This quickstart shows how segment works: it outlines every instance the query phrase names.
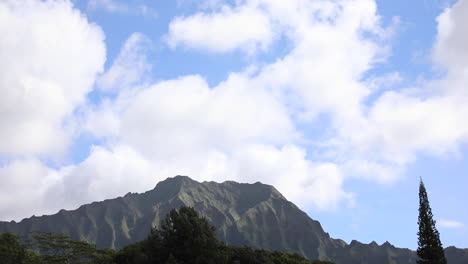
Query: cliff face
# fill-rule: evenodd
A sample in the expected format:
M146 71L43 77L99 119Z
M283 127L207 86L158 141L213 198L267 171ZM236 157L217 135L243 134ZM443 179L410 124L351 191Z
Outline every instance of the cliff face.
M331 238L322 228L319 222L312 219L292 203L286 200L274 187L260 183L250 184L242 184L234 182L217 183L213 182L200 183L182 175L159 182L153 190L140 194L128 194L123 197L89 204L72 211L62 210L54 215L28 218L20 222L0 222L0 232L9 231L24 235L31 231L41 231L67 234L74 239L85 240L96 244L101 248L120 248L131 243L144 239L148 234L151 227L158 224L171 209L185 205L193 207L208 219L217 229L218 237L230 245L247 245L258 248L295 252L313 259L331 260L339 264L366 263L415 263L415 253L409 250L396 248L388 243L379 246L375 243L365 244L354 241L348 245L344 241ZM449 264L468 263L468 250L447 248Z

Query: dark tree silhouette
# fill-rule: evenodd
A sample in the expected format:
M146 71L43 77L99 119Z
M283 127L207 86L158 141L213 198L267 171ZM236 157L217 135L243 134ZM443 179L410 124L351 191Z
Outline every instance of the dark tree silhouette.
M185 263L218 263L216 257L221 244L216 237L215 228L209 224L206 218L199 216L198 212L189 207L182 207L178 210L172 209L168 216L161 222L161 229L159 232L165 249L167 253L171 253L176 260Z
M5 264L15 264L22 263L26 256L26 252L24 248L20 243L17 235L7 232L0 235L0 263Z
M427 191L421 178L419 190L419 212L418 223L419 227L418 236L418 245L417 254L419 258L417 261L418 264L447 264L442 245L439 237L439 233L435 226L436 222L433 218L432 212L427 195Z

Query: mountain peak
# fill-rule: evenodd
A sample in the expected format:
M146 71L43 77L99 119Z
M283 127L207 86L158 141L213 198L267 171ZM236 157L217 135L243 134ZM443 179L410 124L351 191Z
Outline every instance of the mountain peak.
M177 175L173 177L169 177L166 179L157 183L155 187L155 190L158 186L159 185L166 185L170 184L174 185L174 184L179 186L183 184L192 183L199 183L187 176L181 175Z
M386 241L381 245L384 247L394 247L392 244L387 241Z

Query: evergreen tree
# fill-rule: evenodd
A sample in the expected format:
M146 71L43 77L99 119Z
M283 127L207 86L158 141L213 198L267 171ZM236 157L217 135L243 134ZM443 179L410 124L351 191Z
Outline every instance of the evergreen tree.
M166 218L162 221L160 233L165 250L168 257L170 252L179 262L186 263L192 263L201 264L218 263L216 260L217 251L221 245L216 237L215 228L209 224L206 218L200 217L197 211L190 207L183 206L178 210L173 209Z
M425 186L421 178L419 192L419 198L420 202L419 207L419 212L418 223L419 227L418 236L418 245L417 254L419 257L418 264L447 264L447 263L437 229L435 225L436 223L433 216L429 203Z

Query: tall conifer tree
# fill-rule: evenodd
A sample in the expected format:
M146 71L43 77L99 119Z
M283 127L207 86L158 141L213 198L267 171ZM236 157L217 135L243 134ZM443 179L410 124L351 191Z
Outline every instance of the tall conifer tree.
M417 254L419 257L418 264L447 264L442 245L439 237L439 233L435 226L436 222L433 218L433 215L429 203L425 186L421 178L419 190L419 212L418 223L419 227L418 236L418 245Z

